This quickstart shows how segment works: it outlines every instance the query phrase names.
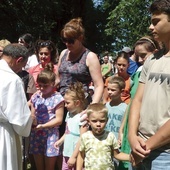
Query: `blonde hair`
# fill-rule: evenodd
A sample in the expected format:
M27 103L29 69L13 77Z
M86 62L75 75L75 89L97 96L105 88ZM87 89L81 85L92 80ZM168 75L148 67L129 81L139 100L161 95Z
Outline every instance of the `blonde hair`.
M100 103L92 103L94 104L90 104L87 108L86 111L88 118L90 115L91 114L95 112L102 113L104 113L107 118L108 116L108 110L104 104Z
M80 82L75 82L77 83L72 83L67 90L66 89L65 95L70 95L74 100L78 100L82 103L81 104L82 109L85 109L87 105L87 98L86 100L85 92L83 88L83 84Z
M1 41L0 39L0 46L4 48L6 46L12 43L6 39L2 39Z

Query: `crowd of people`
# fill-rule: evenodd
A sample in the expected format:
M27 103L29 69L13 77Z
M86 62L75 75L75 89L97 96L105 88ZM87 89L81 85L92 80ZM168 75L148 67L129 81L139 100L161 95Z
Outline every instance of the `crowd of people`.
M58 50L54 43L50 40L39 40L35 41L33 36L29 33L24 34L19 37L17 43L12 43L8 40L4 39L0 41L0 133L1 140L0 155L0 169L5 170L18 170L27 169L27 162L30 166L29 169L36 170L104 170L108 169L123 170L145 170L166 169L170 168L170 137L169 126L170 122L169 117L170 107L168 102L170 97L169 91L170 39L170 1L166 0L156 0L150 5L151 19L151 25L149 26L152 36L145 35L139 39L131 47L123 47L114 59L109 56L109 52L105 52L103 56L103 63L100 63L98 56L84 45L85 37L85 32L81 18L75 18L66 23L61 31L61 40L67 46L59 55Z

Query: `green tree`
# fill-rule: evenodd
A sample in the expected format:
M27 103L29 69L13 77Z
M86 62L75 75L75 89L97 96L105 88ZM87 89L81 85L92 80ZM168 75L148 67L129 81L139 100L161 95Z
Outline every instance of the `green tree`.
M128 46L132 47L136 40L145 35L149 35L149 29L148 29L150 22L150 15L148 9L149 6L152 1L153 0L121 0L116 8L114 8L110 11L105 31L106 35L112 35L113 39L113 42L112 47L115 51L119 51L121 50L123 46ZM107 0L105 0L105 3L109 6L107 7L111 8L111 5L109 4Z

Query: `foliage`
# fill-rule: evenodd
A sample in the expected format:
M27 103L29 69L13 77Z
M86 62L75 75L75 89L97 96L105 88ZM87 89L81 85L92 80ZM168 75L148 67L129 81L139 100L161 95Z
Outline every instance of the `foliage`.
M86 37L86 41L85 45L91 50L99 54L105 51L113 53L120 50L124 46L133 46L134 42L140 37L148 33L148 27L150 18L147 9L152 0L100 0L99 6L94 6L93 0L33 0L1 0L0 7L1 12L0 19L1 28L0 31L0 39L5 38L15 43L20 35L28 32L32 34L36 39L49 39L55 42L59 49L59 52L66 47L61 41L60 38L60 32L66 22L73 18L80 17L82 18L85 29Z
M128 46L133 47L133 45L136 41L138 39L144 35L149 34L149 28L148 30L150 19L149 11L147 10L151 2L152 1L146 0L121 0L116 8L111 11L110 11L108 19L108 23L107 23L105 31L107 35L111 35L114 37L113 40L113 48L116 52L121 50L123 46Z

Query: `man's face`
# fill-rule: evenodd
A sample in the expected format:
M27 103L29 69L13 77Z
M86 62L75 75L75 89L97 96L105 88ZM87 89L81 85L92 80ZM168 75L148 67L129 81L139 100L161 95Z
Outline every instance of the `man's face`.
M159 41L164 42L164 43L169 42L170 38L170 22L167 14L160 13L156 13L152 15L151 20L151 24L149 28L151 31L153 35L155 40Z
M27 62L27 60L22 61L24 60L20 59L22 60L13 59L15 60L13 63L12 67L11 67L14 72L17 73L21 71L24 66L25 68L25 66Z

